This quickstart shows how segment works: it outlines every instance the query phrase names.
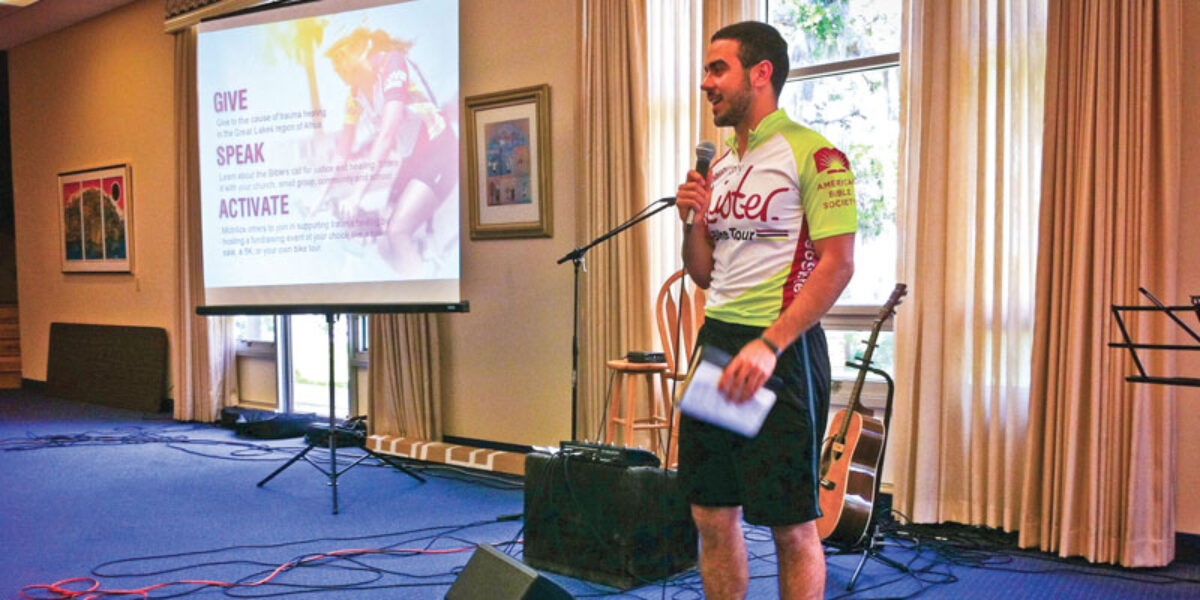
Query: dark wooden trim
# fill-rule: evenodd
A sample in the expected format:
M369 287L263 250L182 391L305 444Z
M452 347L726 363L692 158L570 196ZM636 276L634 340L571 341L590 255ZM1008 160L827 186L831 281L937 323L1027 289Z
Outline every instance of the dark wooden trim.
M532 446L507 443L453 436L443 436L443 442L451 444L506 451L517 453L528 453L533 450Z

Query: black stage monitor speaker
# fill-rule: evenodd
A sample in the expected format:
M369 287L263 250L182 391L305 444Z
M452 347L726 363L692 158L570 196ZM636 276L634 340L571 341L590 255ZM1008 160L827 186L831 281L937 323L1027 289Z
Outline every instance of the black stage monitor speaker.
M603 460L589 460L589 454L549 454L534 452L526 455L524 560L534 567L623 589L642 586L696 565L698 550L697 533L690 515L690 509L673 471L644 466L630 466Z
M446 595L446 600L569 600L573 597L557 584L522 563L486 544L482 544L478 548Z

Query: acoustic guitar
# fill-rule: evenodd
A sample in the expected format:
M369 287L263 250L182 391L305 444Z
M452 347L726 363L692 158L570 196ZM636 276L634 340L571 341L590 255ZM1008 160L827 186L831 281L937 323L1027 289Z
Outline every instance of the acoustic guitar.
M821 453L819 503L822 515L817 521L818 534L824 540L845 547L855 547L862 542L871 522L877 488L877 477L886 438L885 423L867 414L859 400L880 330L907 292L906 285L900 282L882 308L874 325L861 360L860 369L851 396L848 408L839 411L834 415L830 428L833 434L826 439Z

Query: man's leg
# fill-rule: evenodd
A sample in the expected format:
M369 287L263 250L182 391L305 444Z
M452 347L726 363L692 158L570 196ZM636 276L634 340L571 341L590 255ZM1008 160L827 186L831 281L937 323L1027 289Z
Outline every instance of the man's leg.
M825 587L825 558L815 521L810 521L798 525L778 526L772 528L778 559L778 576L781 600L807 600L823 598Z
M709 507L692 505L692 514L701 538L700 565L705 597L710 600L740 600L745 597L748 584L748 562L741 524L742 515L740 507Z

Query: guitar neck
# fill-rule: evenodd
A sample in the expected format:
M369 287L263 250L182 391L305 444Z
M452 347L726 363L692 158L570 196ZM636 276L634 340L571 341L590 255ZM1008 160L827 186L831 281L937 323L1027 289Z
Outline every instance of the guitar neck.
M884 324L907 291L906 284L898 283L887 301L882 308L873 326L862 357L858 375L851 393L848 410L852 412L859 412L861 408L861 394L877 343L879 334ZM837 441L844 440L851 420L847 418L842 420L842 426L836 436Z
M849 405L849 409L854 412L858 412L860 408L861 393L864 386L866 377L872 360L874 350L877 344L878 335L883 324L883 319L876 322L867 343L867 347L860 361L861 363L854 387L851 393L851 397Z

